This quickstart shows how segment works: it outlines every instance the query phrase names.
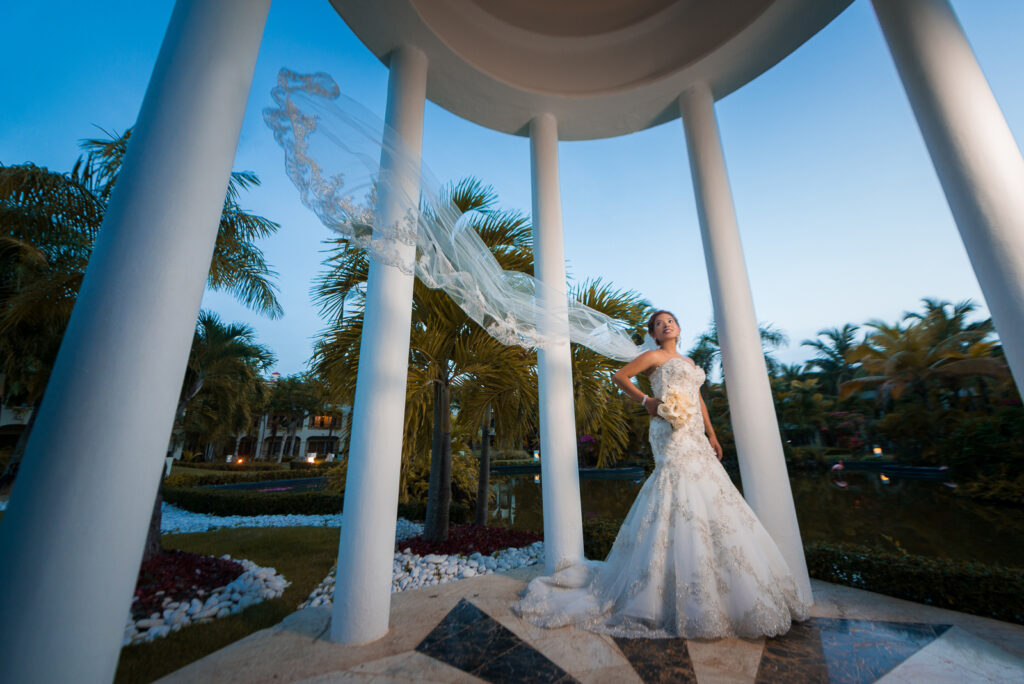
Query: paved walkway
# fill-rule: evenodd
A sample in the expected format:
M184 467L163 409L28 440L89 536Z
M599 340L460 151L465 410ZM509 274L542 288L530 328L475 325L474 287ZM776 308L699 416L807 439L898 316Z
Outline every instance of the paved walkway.
M164 678L161 682L317 683L364 682L658 682L740 683L757 682L1024 682L1024 627L946 610L813 580L815 603L810 620L797 624L784 636L776 639L668 640L625 640L568 628L547 631L517 619L508 608L526 582L542 571L535 567L392 595L390 633L376 642L351 648L328 642L330 607L310 608L294 613L275 627L258 632Z

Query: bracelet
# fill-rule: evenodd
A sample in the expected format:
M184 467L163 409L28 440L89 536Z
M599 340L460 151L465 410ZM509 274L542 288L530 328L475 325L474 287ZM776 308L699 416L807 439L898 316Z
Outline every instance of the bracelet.
M645 408L646 401L649 397L646 395L644 395L641 401L641 405Z

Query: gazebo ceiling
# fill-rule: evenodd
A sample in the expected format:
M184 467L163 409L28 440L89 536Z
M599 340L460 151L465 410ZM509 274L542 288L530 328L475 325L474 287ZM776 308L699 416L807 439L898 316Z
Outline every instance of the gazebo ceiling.
M405 43L422 49L429 59L427 95L430 100L464 118L496 130L525 136L529 121L540 113L550 112L559 120L559 137L565 140L613 137L650 127L678 117L677 96L696 82L707 81L719 99L771 68L837 16L853 0L449 0L330 0L335 8L363 43L386 63L389 53Z

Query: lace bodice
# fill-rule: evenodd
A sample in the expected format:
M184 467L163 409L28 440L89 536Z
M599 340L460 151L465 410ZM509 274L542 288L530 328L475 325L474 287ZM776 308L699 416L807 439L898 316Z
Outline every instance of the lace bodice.
M687 390L696 392L706 379L706 375L703 369L690 361L677 357L673 357L656 368L650 375L651 384L656 397L661 399L669 387L681 387Z
M670 392L681 392L692 408L685 425L675 429L662 417L651 417L649 435L656 465L699 453L713 451L704 433L703 415L700 409L699 389L706 379L706 374L700 367L682 358L674 357L656 368L651 374L652 389L656 397L664 401ZM706 468L711 466L710 462L702 459L698 462Z

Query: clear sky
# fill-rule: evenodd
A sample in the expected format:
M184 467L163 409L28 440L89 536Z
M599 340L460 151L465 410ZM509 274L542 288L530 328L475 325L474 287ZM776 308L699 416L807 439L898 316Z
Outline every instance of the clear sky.
M845 13L778 65L716 106L758 320L783 330L792 342L776 356L790 364L812 356L800 343L823 328L880 318L891 323L908 310L920 310L920 298L973 299L989 314L869 2L857 0ZM64 172L79 154L78 141L99 134L97 127L122 131L134 122L173 4L170 0L6 3L0 23L0 63L5 65L0 101L0 163L31 162ZM578 279L601 276L677 313L687 347L712 319L711 302L681 123L676 121L643 132L605 141L561 143L560 163L566 256L570 275ZM283 168L283 155L260 117L279 69L329 72L347 93L384 118L387 71L353 34L325 0L275 0L270 11L234 168L256 171L264 184L242 200L245 207L282 224L279 234L262 245L279 278L285 317L275 322L254 315L225 295L208 292L202 304L228 320L250 322L279 358L277 370L285 374L303 370L321 323L308 295L328 232L301 203ZM428 103L422 157L440 181L473 175L496 187L503 206L530 212L529 141L480 128ZM1018 143L1024 138L1024 48L1020 43L1024 4L1019 0L954 0L953 5Z

